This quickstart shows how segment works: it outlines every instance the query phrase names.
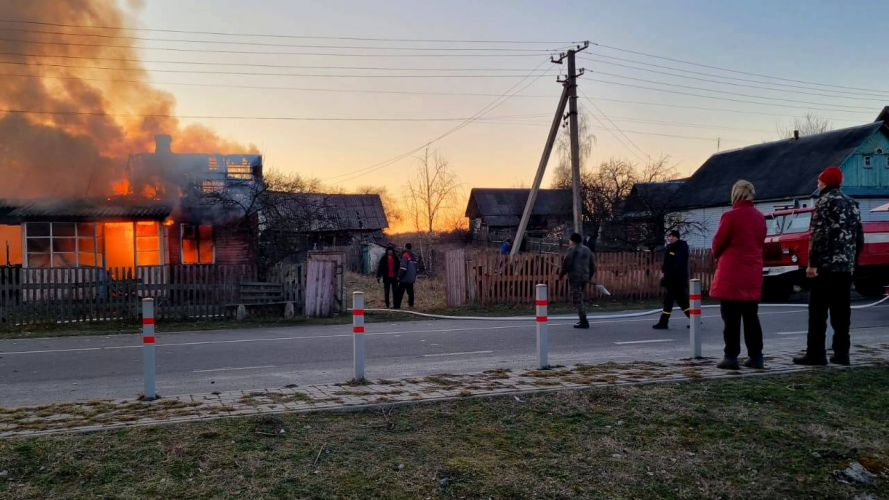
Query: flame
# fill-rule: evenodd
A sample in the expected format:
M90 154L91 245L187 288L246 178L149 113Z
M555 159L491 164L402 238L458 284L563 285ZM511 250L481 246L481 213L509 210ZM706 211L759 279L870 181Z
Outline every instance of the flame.
M141 187L120 182L129 154L154 151L154 135L169 134L176 140L176 152L250 152L258 149L221 138L216 132L200 124L185 125L175 116L176 102L174 95L143 82L152 78L140 62L136 42L121 38L107 44L83 45L46 45L45 41L76 43L85 42L81 37L60 35L49 38L41 34L21 33L16 41L0 41L0 51L23 55L10 55L10 61L25 64L61 64L37 78L8 77L0 79L0 107L41 111L41 114L0 113L0 133L4 146L0 167L4 179L0 186L0 197L73 196L102 196L143 193ZM132 10L124 10L116 0L79 0L75 2L60 2L56 0L0 1L0 19L22 19L57 24L132 27L139 25ZM124 71L108 73L119 76L97 78L97 72L89 66L112 66ZM72 29L65 32L119 34L118 30ZM77 55L76 62L51 56ZM83 111L89 114L71 115L71 111Z

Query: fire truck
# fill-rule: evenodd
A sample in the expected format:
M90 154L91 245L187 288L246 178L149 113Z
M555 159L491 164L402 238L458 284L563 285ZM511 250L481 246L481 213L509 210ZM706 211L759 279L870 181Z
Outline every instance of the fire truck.
M805 290L809 287L804 271L808 267L809 229L814 207L781 210L766 215L767 231L763 253L764 261L763 300L768 301L786 301L796 285ZM864 222L865 244L860 256L853 278L855 289L861 295L867 297L878 297L884 294L885 286L889 284L889 222ZM878 207L875 211L889 211L889 205Z

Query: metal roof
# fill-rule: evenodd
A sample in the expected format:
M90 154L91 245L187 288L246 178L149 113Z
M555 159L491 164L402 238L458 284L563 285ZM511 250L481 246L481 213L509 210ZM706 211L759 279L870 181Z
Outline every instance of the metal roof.
M473 188L471 191L465 215L470 218L482 218L490 226L498 227L517 226L530 193L530 189ZM568 217L572 217L572 194L571 190L549 189L540 189L532 211L532 215L552 215Z
M170 213L173 207L159 202L147 202L143 200L130 201L118 200L88 200L84 199L66 200L31 200L24 202L7 214L7 218L24 222L37 220L50 221L80 221L126 219L145 219L164 220Z
M301 210L313 216L313 231L373 231L388 228L388 220L380 196L376 194L333 194L311 193L277 193L277 195L286 197L287 201L279 209L284 210L297 211Z

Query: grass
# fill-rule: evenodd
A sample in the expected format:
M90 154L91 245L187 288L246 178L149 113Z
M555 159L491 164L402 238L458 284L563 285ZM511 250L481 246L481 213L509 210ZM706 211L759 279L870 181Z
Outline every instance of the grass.
M572 391L531 396L476 399L348 414L332 413L244 418L83 434L0 440L0 497L7 499L44 498L553 498L761 498L848 498L867 493L886 499L889 494L889 372L885 368L856 368L753 378ZM855 460L879 476L875 485L842 484L832 474Z

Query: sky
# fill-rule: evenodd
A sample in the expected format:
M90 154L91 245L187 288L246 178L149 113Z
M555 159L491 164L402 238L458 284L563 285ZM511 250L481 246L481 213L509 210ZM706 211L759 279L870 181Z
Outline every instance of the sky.
M144 60L217 62L221 65L198 69L242 72L246 75L195 75L155 71L188 66L145 62L154 83L176 96L179 115L338 118L442 119L471 117L515 85L522 90L485 115L490 120L471 123L430 146L442 151L467 187L517 187L531 184L561 90L555 76L566 68L548 62L548 49L587 39L592 44L577 62L587 72L579 83L582 112L592 111L596 141L590 163L622 156L640 164L645 158L669 155L683 175L690 174L718 149L724 150L777 139L776 127L811 112L829 120L834 129L873 121L884 104L889 104L889 70L883 55L889 33L868 19L889 20L889 2L856 0L844 2L814 0L781 2L754 0L598 1L414 1L148 0L135 11L131 0L121 1L147 28L332 37L537 41L542 44L381 42L278 38L212 37L240 42L320 45L501 48L496 57L440 57L430 50L425 57L346 57L291 55L191 54L149 49L181 44L153 41L140 43ZM200 120L228 138L261 147L267 168L318 178L347 189L376 184L397 192L415 167L412 155L374 171L368 168L420 147L462 121L336 121L244 120L226 119ZM169 82L324 89L491 94L487 96L383 94L181 86ZM244 67L243 63L258 64L404 68L401 78L354 77L383 71ZM339 51L327 49L292 49L261 46L221 46L260 51ZM256 75L251 72L347 75L338 78ZM199 35L152 33L146 37L198 39ZM418 77L437 73L483 76L454 78ZM514 58L515 49L541 51ZM739 71L745 74L692 65L687 62ZM552 71L526 78L533 68ZM450 73L421 70L430 68L456 69ZM387 53L354 48L351 53ZM213 49L220 45L188 45Z

